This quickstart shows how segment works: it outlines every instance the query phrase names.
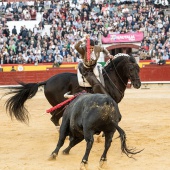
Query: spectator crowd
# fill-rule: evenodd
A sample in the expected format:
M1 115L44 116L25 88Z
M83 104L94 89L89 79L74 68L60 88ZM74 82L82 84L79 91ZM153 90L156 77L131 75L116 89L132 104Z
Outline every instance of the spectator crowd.
M15 64L32 63L36 64L41 63L53 63L58 66L63 62L79 62L80 57L74 48L75 42L82 38L83 34L90 34L92 39L101 43L101 36L107 37L108 34L120 34L136 32L140 31L144 33L144 38L137 54L140 56L140 60L150 59L165 60L170 59L170 15L168 14L169 6L169 1L165 0L95 0L74 0L70 1L68 0L38 1L34 0L31 5L26 1L22 1L10 3L1 3L0 7L0 11L6 15L12 15L12 18L6 18L5 16L1 16L0 21L0 65L5 64ZM15 26L10 33L6 23L12 20L16 21L31 20L34 15L35 18L37 13L41 13L41 21L31 29L27 29L26 25L21 26L19 33ZM43 36L41 32L45 29L45 25L51 25L50 30L50 36L46 32Z

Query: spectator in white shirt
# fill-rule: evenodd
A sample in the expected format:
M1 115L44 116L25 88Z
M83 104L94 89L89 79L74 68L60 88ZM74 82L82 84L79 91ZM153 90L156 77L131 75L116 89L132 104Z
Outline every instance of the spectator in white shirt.
M169 60L169 56L165 50L162 57L163 59L164 60Z

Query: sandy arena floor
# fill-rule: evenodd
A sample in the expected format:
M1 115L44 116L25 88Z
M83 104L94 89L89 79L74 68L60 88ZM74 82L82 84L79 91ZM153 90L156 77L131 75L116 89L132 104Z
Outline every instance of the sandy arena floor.
M120 127L125 130L127 137L127 143L129 147L134 147L139 150L144 148L144 151L134 156L136 160L129 158L124 154L121 153L120 146L120 140L115 138L118 137L118 133L116 132L110 149L108 153L107 170L166 170L170 169L170 93L170 89L127 89L125 96L119 106L122 115L122 119L120 123ZM55 147L58 139L58 134L56 128L50 120L50 114L42 114L51 107L46 100L42 91L37 93L35 97L27 102L27 107L30 113L30 122L28 126L15 120L11 121L10 117L5 113L4 103L7 98L2 98L0 101L0 170L78 170L85 148L85 142L83 141L72 149L69 155L62 155L62 150L68 145L68 140L66 140L65 144L61 149L56 161L48 161L47 159ZM103 151L103 142L99 143L95 142L90 155L88 164L89 170L97 170L100 157ZM0 97L4 91L0 89Z

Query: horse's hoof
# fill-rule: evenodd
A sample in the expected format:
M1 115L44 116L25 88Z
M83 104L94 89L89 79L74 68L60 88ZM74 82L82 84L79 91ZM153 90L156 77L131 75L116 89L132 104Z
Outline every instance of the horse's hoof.
M80 170L88 170L88 164L83 162L80 164Z
M69 155L69 152L63 151L63 153L62 151L63 155Z
M97 169L102 170L103 170L107 168L107 161L105 161L101 160L99 163L99 168Z
M56 153L52 153L48 159L50 161L56 160L57 154Z

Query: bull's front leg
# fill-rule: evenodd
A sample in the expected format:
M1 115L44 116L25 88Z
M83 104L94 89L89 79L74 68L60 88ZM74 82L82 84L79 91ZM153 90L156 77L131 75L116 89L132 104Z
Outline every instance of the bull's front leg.
M57 145L55 149L50 156L48 160L55 160L61 147L63 146L65 140L68 133L67 130L67 128L63 122L60 129L59 138Z
M56 158L61 147L63 146L64 142L65 139L61 139L63 140L59 139L58 143L55 150L54 150L48 159L49 160L56 160Z

